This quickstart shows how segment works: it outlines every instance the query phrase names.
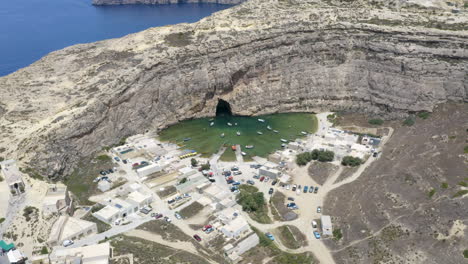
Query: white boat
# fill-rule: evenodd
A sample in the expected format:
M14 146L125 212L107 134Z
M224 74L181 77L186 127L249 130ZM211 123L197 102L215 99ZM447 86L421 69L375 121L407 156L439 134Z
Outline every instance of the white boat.
M242 134L238 131L236 132L237 136L240 136Z
M214 122L212 122L211 121L210 126L213 126L214 124Z
M273 130L274 133L279 133L279 131L277 130Z
M247 154L245 152L241 152L241 155L244 156Z
M286 147L286 145L287 144L283 143L282 142L281 147L285 148L283 147Z
M222 139L223 137L224 139L225 134L223 133L220 135Z
M262 135L263 133L259 131L257 131L258 136L259 135Z
M233 124L236 126L239 124L235 123Z
M285 139L280 139L281 142L285 143L289 142Z
M246 145L245 148L248 149L252 149L255 147L252 145Z
M228 122L227 124L228 126L232 126L232 123Z
M269 126L267 126L268 131L269 130L271 130L273 129Z
M264 122L266 121L263 119L258 119L258 121L263 123Z
M303 135L307 135L307 132L303 131L301 131L302 136Z

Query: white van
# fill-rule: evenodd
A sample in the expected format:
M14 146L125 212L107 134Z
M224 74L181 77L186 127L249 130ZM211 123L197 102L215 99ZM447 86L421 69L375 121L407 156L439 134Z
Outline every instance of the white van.
M312 221L312 224L313 228L317 228L317 222L316 221Z

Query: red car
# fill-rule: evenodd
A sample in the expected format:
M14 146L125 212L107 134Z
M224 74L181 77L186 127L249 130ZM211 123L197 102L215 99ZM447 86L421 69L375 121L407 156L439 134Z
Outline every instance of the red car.
M199 242L202 240L201 237L196 234L192 237L195 237L193 238Z
M210 228L212 228L212 226L210 225L205 225L202 229L202 231L204 231Z
M263 182L265 178L263 175L260 179L261 182Z

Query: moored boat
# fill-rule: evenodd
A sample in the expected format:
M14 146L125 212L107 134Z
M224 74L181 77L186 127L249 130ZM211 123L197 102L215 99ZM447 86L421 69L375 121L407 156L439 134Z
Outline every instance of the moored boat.
M273 129L269 126L267 126L268 131L269 130L271 130Z
M289 142L285 139L280 139L281 142L285 143Z
M252 145L246 145L245 148L248 149L252 149L255 147Z
M228 122L227 124L228 126L232 126L232 123Z
M258 121L263 123L264 122L266 121L263 119L258 119Z
M303 131L301 131L302 136L303 135L307 135L307 132Z
M273 130L274 133L279 133L279 131L277 130Z
M244 156L247 154L245 152L241 152L241 155Z
M210 126L213 126L214 124L214 122L212 122L211 121Z
M189 138L184 138L183 141L186 141L184 142L191 140L190 136Z
M233 151L236 151L236 146L234 145L232 145L231 148Z
M220 135L222 139L223 137L224 139L225 134L223 133Z
M240 136L242 134L238 131L236 132L237 136Z
M259 135L262 135L263 133L259 131L257 131L258 136Z
M282 142L281 147L285 148L283 147L286 147L286 145L287 144L283 143Z

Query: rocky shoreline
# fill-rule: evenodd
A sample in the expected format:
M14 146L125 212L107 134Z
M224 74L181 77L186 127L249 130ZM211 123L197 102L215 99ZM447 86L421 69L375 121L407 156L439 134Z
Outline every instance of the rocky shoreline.
M246 0L93 0L92 3L94 5L116 5L139 4L148 4L152 5L167 4L171 4L192 3L209 3L222 4L226 4L230 5L239 4L245 1Z

